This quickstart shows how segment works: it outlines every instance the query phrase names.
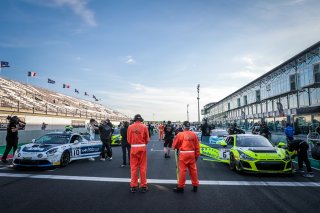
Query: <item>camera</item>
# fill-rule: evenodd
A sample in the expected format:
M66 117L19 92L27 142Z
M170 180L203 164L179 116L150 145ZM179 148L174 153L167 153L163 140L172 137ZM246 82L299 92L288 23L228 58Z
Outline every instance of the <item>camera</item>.
M7 120L9 120L9 123L11 123L15 125L18 125L20 130L21 128L22 130L25 129L26 123L18 118L17 116L9 116L8 115Z

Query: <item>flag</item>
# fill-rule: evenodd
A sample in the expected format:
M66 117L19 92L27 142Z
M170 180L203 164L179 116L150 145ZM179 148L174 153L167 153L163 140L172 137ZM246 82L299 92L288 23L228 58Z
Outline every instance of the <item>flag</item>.
M28 73L28 77L35 77L36 76L36 72L33 72L29 71Z
M70 88L70 85L64 84L63 83L63 88Z
M85 96L89 96L90 95L86 92L85 91Z
M1 61L1 68L6 67L10 67L9 64L9 62Z
M53 84L55 84L55 81L49 78L48 79L48 83Z
M76 88L75 90L76 91L74 92L79 94L79 92Z

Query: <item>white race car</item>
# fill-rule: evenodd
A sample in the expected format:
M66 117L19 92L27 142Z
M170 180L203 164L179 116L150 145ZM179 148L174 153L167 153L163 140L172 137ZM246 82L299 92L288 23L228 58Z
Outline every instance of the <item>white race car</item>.
M102 144L101 141L89 141L81 135L77 133L67 132L53 132L45 135L36 140L33 140L33 143L26 144L17 149L14 155L13 162L14 167L45 167L58 166L63 167L67 166L70 162L75 160L82 159L90 158L99 156L102 148Z

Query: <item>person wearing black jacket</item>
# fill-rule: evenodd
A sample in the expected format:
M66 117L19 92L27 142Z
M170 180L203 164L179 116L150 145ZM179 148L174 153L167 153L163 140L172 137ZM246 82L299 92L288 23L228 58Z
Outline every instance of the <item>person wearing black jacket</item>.
M260 135L264 136L265 138L269 139L269 138L271 134L268 127L265 122L263 122L260 128Z
M121 167L125 167L127 165L126 157L128 154L128 165L130 165L130 151L131 147L129 143L128 144L127 135L127 131L129 126L129 122L125 121L123 124L123 126L120 130L121 139L121 143L123 156L123 162L121 166Z
M302 175L305 177L314 177L309 159L308 158L308 152L309 146L307 142L303 140L297 139L295 140L291 140L288 145L289 151L295 151L295 152L298 156L298 166L299 168L295 170L295 172L304 173L303 167L303 163L305 163L307 169L307 173Z
M170 158L170 149L171 149L174 137L174 132L175 130L172 124L171 125L171 121L168 121L166 126L164 128L164 148L165 158Z
M18 144L18 137L19 123L19 119L17 116L13 116L10 120L7 129L6 144L6 148L1 160L4 163L8 163L7 158L7 156L13 147L13 154L14 154L17 148Z
M205 143L209 143L209 139L211 134L211 126L208 124L207 119L203 119L202 123L200 129L201 127L201 133L202 131L201 137L201 141Z
M107 120L105 121L103 121L99 126L100 138L102 142L101 158L100 159L101 161L105 161L105 147L107 150L107 156L110 161L112 160L112 154L111 143L111 139L113 131L111 122Z

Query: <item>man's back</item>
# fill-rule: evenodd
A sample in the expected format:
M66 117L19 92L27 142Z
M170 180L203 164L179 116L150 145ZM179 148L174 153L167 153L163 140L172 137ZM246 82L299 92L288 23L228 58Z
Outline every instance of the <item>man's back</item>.
M200 154L200 147L197 135L193 132L188 130L187 131L179 132L175 139L173 145L174 149L178 149L184 151L195 151L195 155L197 158Z
M147 144L149 140L148 128L143 124L140 122L135 122L135 123L129 126L127 135L128 141L131 144Z

